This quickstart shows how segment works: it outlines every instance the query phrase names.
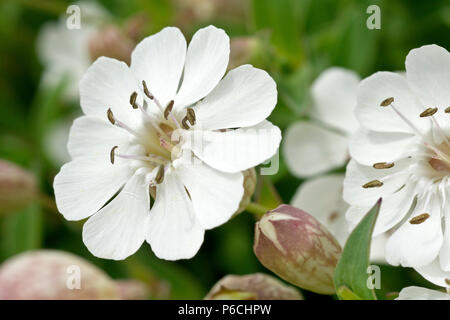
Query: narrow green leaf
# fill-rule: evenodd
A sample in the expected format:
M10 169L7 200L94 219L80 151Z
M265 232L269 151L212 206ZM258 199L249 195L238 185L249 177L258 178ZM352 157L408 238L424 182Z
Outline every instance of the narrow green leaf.
M373 289L370 289L367 285L368 276L367 269L369 265L370 249L372 234L378 214L381 203L381 198L355 228L347 240L340 259L336 267L334 280L338 298L342 300L350 300L355 299L355 296L365 300L376 300L376 295Z

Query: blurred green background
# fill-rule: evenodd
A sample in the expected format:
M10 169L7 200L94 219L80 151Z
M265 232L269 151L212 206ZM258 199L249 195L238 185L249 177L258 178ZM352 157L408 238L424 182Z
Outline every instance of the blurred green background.
M154 33L169 25L179 26L188 40L198 28L211 24L224 29L230 37L251 37L257 44L246 51L241 63L250 63L269 72L277 82L279 94L278 105L269 119L283 130L292 122L307 117L305 111L310 104L309 87L314 78L329 66L340 66L355 70L363 78L379 70L404 71L404 59L410 49L433 43L450 49L450 1L394 0L377 1L347 0L248 0L173 1L151 0L98 1L110 14L108 24L124 27L136 14L144 18L145 22L140 31L141 38ZM70 1L2 0L0 6L0 158L14 162L31 171L38 179L40 199L18 211L0 215L0 262L20 252L38 248L55 248L75 253L93 262L114 278L134 278L150 283L161 281L170 285L170 299L201 299L217 280L227 274L247 274L261 271L269 273L258 261L252 251L255 217L246 211L223 226L206 233L205 242L196 257L187 261L169 262L157 259L152 253L148 245L144 245L136 254L121 262L97 259L88 252L81 239L82 222L68 222L54 210L52 182L62 163L49 150L50 144L64 134L54 128L68 122L80 112L78 100L67 101L63 95L65 80L49 89L39 85L44 67L36 52L38 33L44 24L64 16ZM289 174L281 157L279 173L259 181L255 198L267 207L273 208L280 202L288 203L302 181ZM419 276L408 270L385 266L382 278L384 292L398 291L406 285L420 284ZM369 30L366 26L367 6L377 4L381 10L381 30ZM306 298L324 298L311 293L305 293Z

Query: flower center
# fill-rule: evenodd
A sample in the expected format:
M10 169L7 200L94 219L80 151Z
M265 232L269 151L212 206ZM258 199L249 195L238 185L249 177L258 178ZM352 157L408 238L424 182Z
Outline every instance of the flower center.
M113 165L116 158L127 159L133 161L138 161L138 166L147 168L152 170L158 167L157 172L153 179L154 184L158 184L162 182L164 178L164 173L170 164L181 155L181 137L174 136L175 130L189 130L196 122L195 111L191 108L186 108L186 115L180 122L175 116L172 111L174 104L174 99L169 102L164 108L160 102L148 88L144 80L142 83L144 96L142 105L137 102L138 92L132 92L129 101L132 108L141 112L141 116L142 124L136 128L132 128L115 117L111 109L107 110L107 117L110 123L129 133L133 137L132 147L136 147L138 151L127 154L120 152L120 146L113 146L110 152L110 160ZM147 112L149 105L146 100L147 98L154 102L160 112L159 116L154 117Z

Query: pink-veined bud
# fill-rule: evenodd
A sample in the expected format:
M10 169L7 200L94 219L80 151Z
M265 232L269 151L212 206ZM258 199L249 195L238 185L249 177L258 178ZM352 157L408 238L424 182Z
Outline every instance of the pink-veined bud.
M258 38L252 37L242 36L244 37L237 37L231 38L230 43L230 57L228 67L229 70L233 69L241 65L251 63L252 59L256 54L259 49L260 45Z
M335 292L333 280L334 271L341 252L340 245L330 232L315 219L304 211L288 205L282 205L267 213L256 223L255 232L254 251L260 262L267 268L285 280L302 288L321 294L331 294Z
M123 279L121 280L116 280L115 282L118 287L120 299L125 300L144 300L149 298L151 294L150 289L146 284L140 281L131 279Z
M0 267L0 300L21 300L25 299L38 300L49 300L47 299L66 300L118 299L120 299L118 286L107 274L97 267L89 262L72 254L56 250L38 250L23 253L13 257L4 262Z
M3 160L0 160L0 213L6 213L21 209L35 199L36 199L38 193L37 188L37 184L35 178L32 174L11 162Z
M303 298L300 292L296 289L283 283L279 280L271 276L259 273L240 276L238 275L227 275L216 283L204 299L207 300L302 300Z
M104 56L117 59L121 61L126 62L129 66L131 59L131 53L135 46L135 43L123 32L118 28L112 25L109 25L100 30L92 36L89 40L89 50L90 56L92 61L94 61L99 57Z

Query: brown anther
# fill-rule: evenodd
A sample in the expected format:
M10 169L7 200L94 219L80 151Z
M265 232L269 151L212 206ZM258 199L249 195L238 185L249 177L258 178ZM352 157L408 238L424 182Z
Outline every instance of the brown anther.
M113 113L110 107L107 111L107 117L110 122L110 123L114 125L115 123L115 121Z
M379 162L380 163L377 163L373 164L373 168L378 169L388 169L393 167L394 165L394 163Z
M187 130L188 129L191 127L187 124L188 120L187 116L183 118L181 122L181 126L182 128Z
M187 112L186 117L189 122L191 125L195 125L196 121L196 118L195 113L193 109L194 108L187 108Z
M138 107L136 104L137 92L133 92L130 96L130 101L129 101L131 105L134 109L137 109Z
M142 82L144 93L149 99L153 100L154 98L154 96L150 94L150 92L147 87L145 80L142 80Z
M174 104L174 100L171 100L167 105L164 111L164 118L167 120L173 108Z
M393 101L394 103L394 98L392 97L388 97L390 98L387 98L380 103L381 108L382 107L386 107L392 104Z
M445 109L445 113L450 113L450 106Z
M158 171L155 178L156 183L159 184L163 182L164 178L164 166L162 165L160 165L158 169Z
M119 147L117 146L115 146L111 149L110 154L110 160L112 164L114 164L115 158L115 149Z
M427 108L427 109L423 111L420 115L420 117L428 117L434 115L438 110L438 108Z
M450 279L449 278L445 278L445 283L450 286Z
M430 216L428 213L424 213L414 217L410 220L408 221L412 224L420 224L427 220Z
M366 188L381 187L383 184L384 183L378 180L373 180L363 185L363 186L361 187Z

